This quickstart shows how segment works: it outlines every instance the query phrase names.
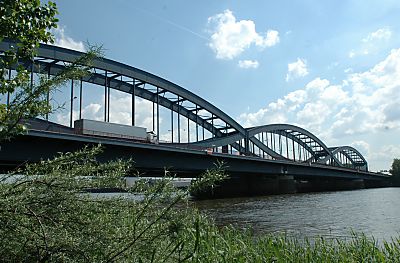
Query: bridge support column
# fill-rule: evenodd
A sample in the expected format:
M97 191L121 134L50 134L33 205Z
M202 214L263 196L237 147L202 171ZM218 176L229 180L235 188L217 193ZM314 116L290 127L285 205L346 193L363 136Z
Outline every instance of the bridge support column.
M226 197L249 196L257 196L265 195L280 194L295 193L296 191L295 185L296 186L294 178L292 176L248 175L244 175L236 177L232 177L224 181L219 183L219 185L211 189L208 189L199 193L193 193L194 196L198 198L219 198Z
M273 178L262 175L258 175L260 176L252 176L251 178L247 178L247 182L246 180L248 194L253 195L259 195L278 194L279 192L279 181L277 178Z
M325 180L320 179L304 180L298 181L296 185L298 192L310 192L331 191L348 190L365 189L364 180L360 179L343 179L333 178L335 179Z
M397 185L396 183L389 179L386 179L382 180L364 180L365 188L376 188L385 187L400 186L400 185Z
M296 185L296 181L295 181L293 176L278 176L277 181L278 179L279 190L277 191L281 194L297 193Z
M344 188L346 188L346 186L349 190L356 189L363 189L365 188L365 184L363 179L359 179L357 180L353 180L348 183L344 185ZM348 189L345 189L346 190Z
M222 146L222 153L228 153L228 145L224 145L226 146Z

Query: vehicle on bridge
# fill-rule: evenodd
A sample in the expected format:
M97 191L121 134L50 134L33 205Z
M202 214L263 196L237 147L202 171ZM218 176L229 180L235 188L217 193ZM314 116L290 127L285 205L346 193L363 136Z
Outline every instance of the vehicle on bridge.
M135 126L126 125L108 122L99 121L84 119L79 119L74 122L74 129L76 134L95 136L99 136L117 138L135 140L133 141L147 142L157 144L158 142L157 137L153 131L147 132L146 128Z

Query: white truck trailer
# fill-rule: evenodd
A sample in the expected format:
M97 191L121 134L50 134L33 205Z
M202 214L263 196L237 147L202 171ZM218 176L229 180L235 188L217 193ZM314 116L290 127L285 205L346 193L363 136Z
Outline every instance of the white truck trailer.
M74 128L76 133L79 134L97 136L108 137L129 139L133 140L153 143L157 143L156 135L152 132L147 132L146 128L140 127L107 122L99 121L84 119L79 119L74 122Z

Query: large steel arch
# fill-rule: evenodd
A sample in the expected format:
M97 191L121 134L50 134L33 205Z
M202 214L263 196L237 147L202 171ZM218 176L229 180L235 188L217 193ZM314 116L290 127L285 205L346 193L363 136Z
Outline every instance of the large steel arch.
M246 132L244 128L229 116L212 104L180 86L153 74L144 71L109 59L99 58L92 62L94 71L92 75L81 80L83 81L105 86L131 94L153 102L174 111L207 129L210 133L217 137L222 136L224 131L226 132L234 130L242 134ZM45 71L52 75L56 74L64 68L66 63L72 63L84 54L76 51L49 45L41 44L38 50L34 63L33 70L38 73ZM0 51L8 50L15 43L11 42L0 42ZM169 99L164 95L167 93L175 95L175 100ZM224 123L225 128L212 124L218 121ZM208 117L200 117L199 111L207 112ZM186 101L192 103L192 108L187 107L182 103ZM151 85L154 89L146 89L146 85ZM101 69L104 73L96 73Z
M135 96L153 103L153 129L157 128L156 133L159 137L159 106L171 111L172 137L171 145L182 147L193 147L220 149L224 153L238 154L255 157L290 161L322 164L346 167L351 163L353 169L367 169L367 163L364 157L354 148L347 146L329 148L316 136L304 129L290 124L272 124L249 128L245 128L228 115L209 102L180 86L153 74L106 58L98 58L93 61L92 74L80 80L82 90L82 83L91 83L104 88L105 95L104 110L104 122L109 121L110 99L110 89L121 91L132 96L132 125L135 125ZM32 70L31 71L39 74L56 75L62 71L65 67L79 59L84 53L50 45L41 44L33 61L24 65ZM188 138L186 144L180 140L174 142L173 136L174 126L173 113L177 114L178 122L178 133L180 133L179 123L182 116L187 119L188 126ZM190 141L189 121L196 124L196 141ZM4 41L0 43L0 56L15 43ZM198 138L198 126L203 127L203 140ZM204 128L211 134L211 138L204 138ZM72 115L72 94L73 84L71 81L71 117ZM155 125L155 104L157 108L157 125ZM281 149L286 146L286 153Z

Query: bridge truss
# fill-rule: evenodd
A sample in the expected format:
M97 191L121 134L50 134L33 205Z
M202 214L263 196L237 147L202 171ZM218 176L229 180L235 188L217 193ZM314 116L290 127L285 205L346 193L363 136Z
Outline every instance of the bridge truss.
M297 126L286 124L272 124L249 128L245 128L225 113L199 96L180 86L153 74L109 59L101 58L94 60L91 75L78 80L71 80L70 95L69 101L70 105L70 120L69 127L73 126L73 120L74 99L79 96L79 120L82 116L82 96L85 83L93 84L104 93L104 99L103 106L104 112L102 120L110 123L110 96L111 90L116 90L124 93L131 98L131 125L135 126L138 112L135 101L138 97L152 103L152 129L160 140L160 110L169 111L170 118L168 123L170 140L162 143L172 146L215 151L227 154L248 156L258 158L278 160L335 166L364 171L368 170L367 162L360 152L350 146L328 147L318 138L308 131ZM68 49L42 44L38 50L37 56L29 63L24 64L31 72L31 78L33 81L34 74L49 77L56 75L80 57L83 53ZM2 41L0 45L0 55L4 55L4 51L8 50L13 43ZM79 94L73 94L77 84L79 88ZM8 74L12 78L12 68ZM47 101L51 99L48 94ZM48 120L49 116L44 117Z

